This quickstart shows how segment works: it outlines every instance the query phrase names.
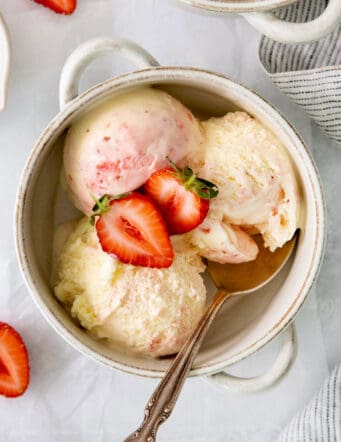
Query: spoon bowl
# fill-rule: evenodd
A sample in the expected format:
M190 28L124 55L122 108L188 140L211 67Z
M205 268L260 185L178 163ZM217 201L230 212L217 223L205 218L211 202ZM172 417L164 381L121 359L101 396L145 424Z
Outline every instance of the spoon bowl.
M238 264L221 264L211 261L207 261L207 269L210 276L215 285L219 289L223 288L234 294L245 294L256 291L272 280L279 273L290 257L298 239L298 233L296 233L291 240L286 243L280 248L273 252L264 246L261 235L256 235L253 237L259 247L259 251L256 259L252 261Z

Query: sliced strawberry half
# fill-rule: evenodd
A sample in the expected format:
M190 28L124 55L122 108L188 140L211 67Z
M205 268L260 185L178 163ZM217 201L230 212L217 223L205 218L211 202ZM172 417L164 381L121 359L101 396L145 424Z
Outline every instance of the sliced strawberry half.
M5 323L0 322L0 395L3 395L7 397L16 397L22 395L25 391L29 383L29 364L27 351L24 343L18 332L9 325Z
M218 194L218 189L213 183L196 177L192 170L187 166L183 169L178 168L174 163L170 162L172 167L159 170L153 173L144 185L144 191L155 203L164 217L170 234L179 234L188 232L201 224L206 216L209 209L209 200Z
M94 208L94 215L99 217L95 222L98 237L103 250L108 253L114 255L122 262L140 266L161 268L168 267L173 263L174 253L166 225L160 213L151 200L146 196L134 192L130 194L112 198L106 196L97 202Z
M34 0L35 2L51 9L55 12L61 14L65 14L67 15L72 14L75 9L77 5L77 0Z

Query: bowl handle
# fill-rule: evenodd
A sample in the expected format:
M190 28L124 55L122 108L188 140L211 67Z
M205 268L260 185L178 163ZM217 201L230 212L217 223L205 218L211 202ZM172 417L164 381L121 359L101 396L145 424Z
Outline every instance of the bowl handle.
M332 31L341 21L341 0L329 0L329 2L323 13L317 18L309 22L301 23L291 23L281 20L272 13L268 13L254 12L242 14L247 21L260 32L273 39L280 42L293 43L303 43L320 39Z
M10 63L10 52L9 35L8 30L6 24L0 13L0 111L4 109L6 104L7 93L9 73Z
M281 337L282 339L280 351L272 367L263 374L262 375L250 378L243 378L235 376L222 372L215 374L205 378L212 385L224 388L231 391L242 393L251 393L267 389L273 385L283 377L288 372L296 357L297 353L297 338L294 324L291 324L283 333Z
M128 40L116 38L95 38L84 43L75 49L67 59L64 65L61 75L59 89L59 98L60 108L62 109L72 100L77 97L79 82L82 74L86 67L96 58L109 52L115 52L125 57L130 60L139 68L148 68L152 66L159 66L159 63L146 51L135 43Z

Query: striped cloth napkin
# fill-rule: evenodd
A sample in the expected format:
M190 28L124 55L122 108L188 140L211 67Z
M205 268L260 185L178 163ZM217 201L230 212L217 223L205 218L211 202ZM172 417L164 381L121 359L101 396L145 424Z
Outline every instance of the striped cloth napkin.
M259 49L259 58L270 77L279 88L285 94L304 110L331 139L341 144L341 23L332 33L319 41L306 44L288 44L275 42L267 37L262 37ZM279 9L276 13L279 17L287 21L300 22L309 21L320 15L329 0L302 0L286 8Z
M280 435L276 442L341 442L341 365L335 368L329 379L327 379L318 395L314 398L300 414L296 416Z

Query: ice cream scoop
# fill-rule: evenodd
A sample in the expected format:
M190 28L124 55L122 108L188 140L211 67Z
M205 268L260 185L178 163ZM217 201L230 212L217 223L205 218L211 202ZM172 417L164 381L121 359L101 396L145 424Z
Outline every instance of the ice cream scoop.
M176 353L181 347L199 321L205 308L206 290L201 274L205 268L200 257L192 252L176 252L172 266L166 269L156 269L123 264L102 250L94 227L89 228L86 233L86 219L82 219L76 226L64 244L58 261L55 288L55 293L59 300L70 307L72 316L78 319L81 325L100 338L107 338L136 352L147 354L154 357Z
M179 165L186 164L190 155L194 155L200 149L202 142L202 129L190 111L177 100L162 90L150 88L142 88L115 97L106 101L81 117L69 130L66 136L64 150L64 166L65 176L74 203L84 214L90 214L94 201L92 195L98 198L106 194L113 196L134 190L143 185L151 173L168 165L167 157Z
M257 252L257 246L249 234L250 230L261 233L267 247L272 251L286 243L293 235L299 223L299 192L295 173L289 157L277 137L259 122L244 112L232 112L221 118L212 118L202 123L204 134L204 142L200 153L193 158L193 163L199 176L215 183L219 189L219 194L210 204L208 216L202 224L189 234L189 240L199 251L201 255L218 262L234 263L253 260Z

